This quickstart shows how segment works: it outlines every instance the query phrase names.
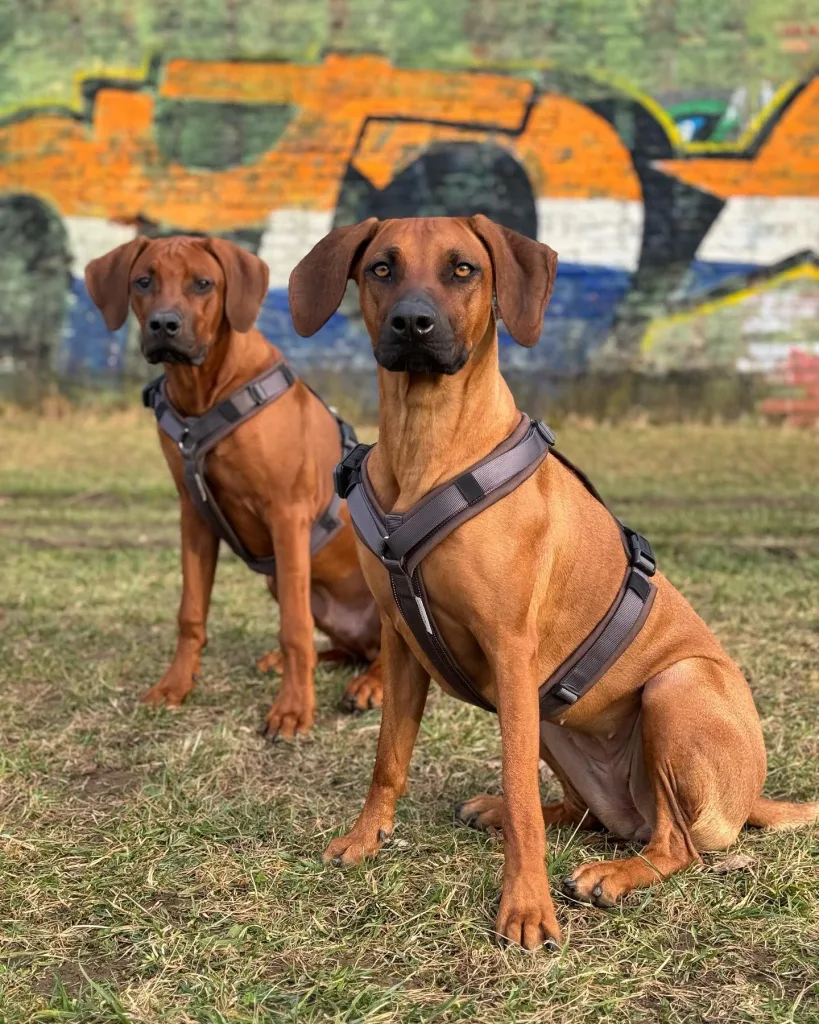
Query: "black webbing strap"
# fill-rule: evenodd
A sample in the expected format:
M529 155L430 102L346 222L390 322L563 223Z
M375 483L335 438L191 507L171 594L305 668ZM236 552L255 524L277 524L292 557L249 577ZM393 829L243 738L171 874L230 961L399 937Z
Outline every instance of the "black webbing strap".
M434 535L438 541L438 532L457 516L486 497L498 491L500 487L527 468L535 469L547 454L555 438L544 423L532 422L522 440L512 448L479 466L462 474L430 500L422 504L416 512L404 514L390 531L386 547L389 558L402 562L425 541Z
M636 637L649 614L656 594L656 586L649 581L656 571L656 560L651 545L647 539L621 522L612 512L587 475L556 449L553 454L583 485L588 492L609 511L619 528L629 567L620 589L610 607L592 632L540 687L541 717L546 718L559 713L576 702L599 680Z
M620 591L606 614L593 633L553 674L540 688L541 717L545 718L563 711L582 697L602 676L630 644L644 623L652 606L656 588L641 570L630 567Z
M275 556L255 557L245 546L218 505L208 483L205 468L207 455L214 447L237 427L283 395L298 378L285 362L280 362L242 387L200 417L183 417L168 399L164 374L143 389L143 404L154 412L158 425L177 445L182 457L186 488L195 507L214 532L253 570L267 576L275 575L276 563ZM341 499L335 494L330 504L313 525L311 533L311 553L316 554L343 526L339 514ZM343 458L357 442L352 428L341 420L333 410L329 410L338 423Z
M529 421L529 427L513 445L503 444L496 453L437 490L404 514L383 513L367 478L366 461L372 446L359 445L336 468L336 491L346 499L354 527L362 542L376 555L389 572L394 599L420 647L443 678L463 700L490 711L496 709L486 700L457 662L435 622L424 587L420 564L425 555L461 524L507 494L532 474L554 446L554 435L544 423ZM574 704L599 679L636 636L649 613L656 589L649 579L655 572L655 561L649 542L617 521L630 564L622 587L607 613L585 641L566 659L540 688L541 717L549 717ZM562 456L554 453L600 503L606 505L587 477Z
M516 485L532 474L547 455L554 438L546 424L530 421L518 442L461 475L410 511L401 515L382 513L366 481L365 460L370 448L361 444L336 469L337 494L346 497L353 525L366 546L377 555L388 571L396 604L420 646L442 677L463 700L493 712L494 706L484 698L452 654L435 622L424 587L419 562L413 555L430 542L439 543L466 518L509 493L509 483Z

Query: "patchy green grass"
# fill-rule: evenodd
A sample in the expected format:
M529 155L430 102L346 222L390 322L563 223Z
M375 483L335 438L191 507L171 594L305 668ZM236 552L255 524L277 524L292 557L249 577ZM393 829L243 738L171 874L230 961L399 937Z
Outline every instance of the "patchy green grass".
M240 1024L287 1021L390 1022L806 1022L819 1020L819 862L816 831L779 835L745 832L734 849L750 858L747 868L720 874L711 870L723 855L606 913L555 898L569 946L558 955L499 949L490 941L502 866L502 843L453 824L452 804L498 783L500 748L495 719L433 693L392 844L373 865L346 873L322 867L318 856L330 837L351 823L363 800L375 750L378 714L347 718L335 706L348 674L333 670L318 673L319 713L313 735L299 743L266 747L256 733L274 688L252 665L275 638L276 616L261 581L229 556L220 565L202 682L181 712L151 712L136 701L163 671L172 651L179 584L175 501L148 417L134 412L39 421L18 413L0 418L0 602L0 1020L8 1024L51 1021ZM708 620L749 675L762 716L770 755L769 794L814 799L819 787L819 434L744 427L574 428L561 431L560 445L583 465L628 520L651 536L665 569ZM628 850L604 839L557 829L549 834L553 880L579 861Z

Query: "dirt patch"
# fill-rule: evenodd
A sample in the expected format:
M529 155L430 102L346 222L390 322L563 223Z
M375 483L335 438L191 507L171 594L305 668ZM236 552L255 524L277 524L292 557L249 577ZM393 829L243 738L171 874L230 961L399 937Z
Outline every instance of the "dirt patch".
M168 890L160 890L155 893L152 905L152 910L160 910L166 913L171 917L178 917L190 910L190 901L182 898L175 892Z
M772 951L756 945L743 950L744 965L741 973L749 983L761 985L784 1001L789 1001L796 1005L796 1001L812 988L815 983L811 970L796 970L791 973L782 973L777 955Z
M99 768L78 776L77 793L88 799L110 799L123 795L136 789L142 783L142 776L136 772L126 769L109 769Z
M75 998L89 986L89 979L98 984L112 984L118 988L131 976L132 964L125 958L117 958L109 961L81 963L74 961L63 961L45 969L33 986L34 992L46 998L51 996L58 982L62 985L68 995Z

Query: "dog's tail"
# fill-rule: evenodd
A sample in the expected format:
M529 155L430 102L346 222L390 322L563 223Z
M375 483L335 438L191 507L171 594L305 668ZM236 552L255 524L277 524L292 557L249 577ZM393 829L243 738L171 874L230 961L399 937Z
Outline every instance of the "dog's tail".
M754 801L748 821L749 825L756 827L780 831L792 830L807 825L819 822L819 802L797 803L770 799L759 797Z

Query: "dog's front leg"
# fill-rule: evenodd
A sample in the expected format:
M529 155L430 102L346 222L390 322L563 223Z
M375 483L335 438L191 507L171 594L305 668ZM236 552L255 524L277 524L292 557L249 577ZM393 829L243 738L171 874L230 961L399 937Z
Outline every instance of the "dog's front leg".
M263 731L268 740L289 739L309 731L313 724L315 709L314 674L317 660L314 639L314 621L310 601L311 561L310 550L311 521L307 515L293 512L273 524L272 534L276 559L276 588L280 609L280 642L282 679L279 692L267 715Z
M532 951L545 943L554 950L562 940L551 897L545 863L546 837L539 791L539 716L538 691L531 648L512 647L497 650L494 666L502 744L504 803L504 872L502 896L496 924L497 935Z
M180 516L183 586L178 618L177 648L171 665L161 680L144 695L143 702L154 705L179 706L192 690L200 669L201 653L207 642L206 624L218 556L219 540L195 509L185 491L180 489L181 512Z
M416 659L403 639L389 622L382 618L382 644L383 698L381 722L373 776L364 807L351 833L331 841L324 854L324 861L346 866L360 864L365 858L374 856L392 831L397 800L404 793L411 756L425 705L430 680L426 671Z

